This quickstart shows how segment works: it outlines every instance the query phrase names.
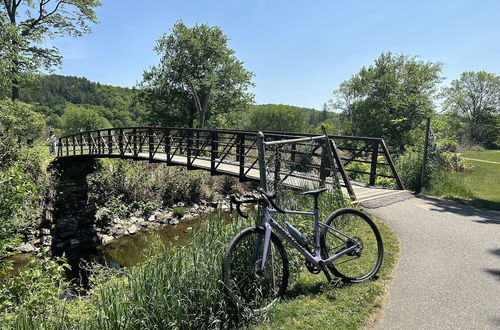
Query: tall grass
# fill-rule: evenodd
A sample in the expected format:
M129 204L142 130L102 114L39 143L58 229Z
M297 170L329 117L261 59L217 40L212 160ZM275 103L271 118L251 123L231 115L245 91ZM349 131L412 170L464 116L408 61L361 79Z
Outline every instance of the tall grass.
M199 232L193 234L188 244L172 248L166 247L159 243L150 249L148 259L142 264L121 273L122 276L106 276L106 281L98 285L86 296L71 301L65 300L59 302L52 307L60 312L50 314L52 318L35 317L33 309L21 309L11 322L11 327L31 329L58 329L62 328L83 329L212 329L237 328L245 324L250 320L249 315L236 315L226 301L221 280L221 269L222 257L228 243L233 236L244 228L253 225L253 220L229 219L222 214L215 214L210 218Z
M107 273L97 275L95 280L98 284L85 296L70 300L60 300L48 307L51 311L48 318L36 315L36 309L21 309L10 321L11 327L27 329L198 329L216 329L239 328L264 320L266 316L255 317L233 309L226 298L221 281L221 268L223 254L231 238L240 231L255 224L255 217L247 220L222 214L213 214L197 233L193 234L186 245L168 248L158 242L149 249L147 261L139 265L111 276ZM312 209L312 198L304 195L293 199L290 195L286 206L295 209ZM291 283L295 283L298 277L301 263L297 252L287 249L291 264ZM325 194L320 199L323 219L332 210L338 207L338 201L332 200L330 195ZM295 224L302 228L313 228L313 218L295 218Z

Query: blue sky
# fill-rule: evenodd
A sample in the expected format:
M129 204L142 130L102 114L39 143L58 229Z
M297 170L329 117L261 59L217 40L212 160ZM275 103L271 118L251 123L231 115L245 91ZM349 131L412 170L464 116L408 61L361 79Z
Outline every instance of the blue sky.
M264 0L244 1L193 0L187 1L145 0L141 1L119 0L101 0L104 4L97 11L101 23L93 27L93 33L77 39L67 38L49 41L59 48L64 58L62 68L55 73L88 77L92 81L113 85L131 87L141 80L143 71L158 62L159 58L153 50L156 40L164 33L168 33L175 22L182 19L187 26L205 23L219 26L230 39L228 46L236 51L236 56L245 63L246 68L255 73L253 93L257 104L280 103L320 109L340 83L370 64L384 51L420 56L423 60L443 63L443 76L449 81L458 77L461 72L483 70L500 74L500 1L439 1L384 1L380 0L324 1L268 1Z

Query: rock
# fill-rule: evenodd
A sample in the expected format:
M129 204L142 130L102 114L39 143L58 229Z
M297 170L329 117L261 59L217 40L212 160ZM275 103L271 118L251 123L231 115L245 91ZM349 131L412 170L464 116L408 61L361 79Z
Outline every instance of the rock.
M178 203L174 205L173 204L173 208L178 207L183 207L186 205L182 202L180 202Z
M226 204L221 204L220 209L225 212L231 211L230 210L230 206Z
M163 223L168 223L171 218L173 217L173 213L171 212L166 212L164 213L160 213L156 215L156 222Z
M195 210L199 209L201 207L197 204L193 204L192 209Z
M132 235L133 234L137 233L139 230L139 228L134 224L131 225L131 226L127 228L128 233Z
M141 217L143 214L142 210L137 210L139 211L135 211L132 215L135 217Z
M106 245L110 243L114 238L112 236L106 235L102 235L100 236L101 242L102 245Z
M114 224L118 224L123 222L123 220L117 217L115 217L114 219L113 217L112 223Z
M154 222L156 218L156 214L157 213L153 214L148 217L148 221L150 222Z
M51 234L50 229L44 228L43 227L40 231L40 232L42 236L46 236Z
M72 217L67 217L65 218L61 218L57 220L57 222L58 236L62 237L66 237L74 235L77 232L78 228L78 223L76 219Z
M179 220L184 221L188 221L194 219L194 216L189 214L186 214Z
M50 246L52 243L52 236L48 235L45 235L41 237L41 244L44 246Z
M192 231L193 228L191 227L189 227L185 229L185 231L186 233L190 231Z
M18 251L24 253L28 253L33 252L35 251L35 247L30 243L21 243L17 248Z
M130 218L129 223L137 223L143 221L144 221L144 219L139 217L133 216L131 217Z
M177 225L179 224L179 220L175 218L171 218L173 219L170 219L169 224L172 225Z

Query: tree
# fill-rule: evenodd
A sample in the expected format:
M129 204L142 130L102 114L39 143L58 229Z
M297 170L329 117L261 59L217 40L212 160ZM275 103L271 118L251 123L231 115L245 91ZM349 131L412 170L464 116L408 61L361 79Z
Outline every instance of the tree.
M247 92L248 88L254 85L251 81L253 74L243 68L243 63L236 58L232 49L228 48L227 43L228 39L219 27L213 27L203 24L188 28L181 22L177 22L173 27L170 35L163 35L157 42L155 50L161 57L159 65L152 67L150 71L144 71L141 97L149 109L152 123L168 126L177 125L193 127L197 118L199 127L205 127L206 122L211 116L245 108L253 99L253 95Z
M381 54L372 66L363 68L349 80L343 82L338 90L334 92L333 107L341 110L350 134L363 136L382 137L391 145L402 151L407 143L411 142L411 131L420 125L426 117L432 113L434 107L433 98L436 92L436 86L442 80L439 75L441 68L440 63L424 62L413 56L397 55L387 52Z
M75 134L79 132L95 130L105 128L110 128L111 126L108 120L98 114L97 112L79 105L68 104L65 108L62 116L61 117L61 124L64 135Z
M460 78L452 81L449 87L445 88L443 93L445 97L444 106L447 111L465 125L465 129L462 135L466 140L461 142L467 144L492 145L500 135L500 127L497 123L500 112L500 75L481 71L479 72L465 72L461 74Z
M276 105L270 104L268 105L264 105L253 107L249 116L247 129L252 129L266 131L300 132L305 132L306 120L305 113L302 108L286 105Z
M42 115L33 111L33 106L19 101L12 101L8 99L0 100L0 134L3 140L7 136L11 136L19 139L27 137L32 138L37 137L43 130L45 126L45 121Z
M0 56L2 87L11 86L11 98L14 100L19 98L19 91L21 84L29 78L31 74L36 73L40 68L48 70L53 66L61 64L61 57L57 48L53 47L48 48L44 46L45 39L66 36L78 37L91 31L86 22L98 23L94 9L102 4L97 0L2 0L0 4Z

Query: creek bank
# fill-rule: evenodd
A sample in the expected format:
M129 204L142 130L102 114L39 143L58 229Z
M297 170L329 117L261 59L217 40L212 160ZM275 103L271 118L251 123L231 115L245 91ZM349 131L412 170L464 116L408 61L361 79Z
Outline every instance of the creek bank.
M159 209L146 216L141 210L136 212L125 218L114 217L107 226L98 226L101 214L99 209L91 219L76 215L63 217L55 220L49 228L43 227L36 229L31 229L24 234L24 240L15 250L20 253L38 253L45 249L53 247L57 250L61 250L90 247L106 246L115 239L123 236L134 235L141 231L153 229L160 226L169 225L175 226L181 222L192 220L204 215L217 211L226 212L230 210L229 198L227 198L214 202L203 201L189 205L178 203L170 207ZM182 214L174 212L177 208L183 208Z
M129 217L122 219L118 218L114 218L111 222L109 226L102 228L96 228L97 236L100 241L100 245L105 246L112 242L115 239L124 236L133 235L144 230L149 230L159 226L169 225L176 226L181 222L193 220L203 215L209 214L218 210L223 212L231 210L228 199L224 199L217 202L213 202L201 201L200 205L196 203L188 206L183 203L178 203L171 207L156 211L147 216L140 212L136 212ZM179 214L174 211L179 208L183 208L183 214ZM96 217L100 216L98 211Z

